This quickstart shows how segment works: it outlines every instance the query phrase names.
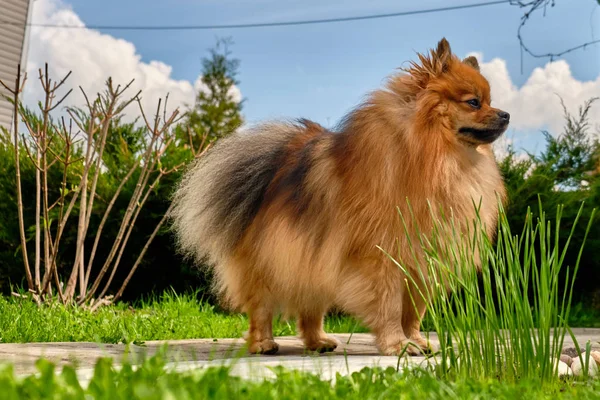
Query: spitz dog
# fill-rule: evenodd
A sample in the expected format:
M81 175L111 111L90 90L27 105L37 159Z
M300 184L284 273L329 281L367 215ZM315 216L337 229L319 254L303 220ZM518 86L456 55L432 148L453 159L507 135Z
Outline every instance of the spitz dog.
M479 217L490 236L497 225L498 200L503 201L506 191L490 145L505 131L509 123L509 113L492 107L489 82L480 74L476 58L459 59L451 51L448 41L442 38L435 49L421 55L400 73L390 77L384 89L373 91L363 103L347 115L333 132L310 120L268 123L234 134L220 141L187 171L174 195L173 224L182 252L213 268L216 288L225 304L248 314L251 326L245 336L250 353L274 354L279 349L271 331L274 312L297 317L298 332L307 350L332 351L340 342L323 331L324 314L333 306L359 318L374 333L379 350L384 354L431 352L430 344L421 336L420 325L427 303L407 282L405 274L383 253L382 248L407 260L414 260L409 237L433 228L433 209L450 210L455 220L472 220ZM398 212L410 213L418 225L407 235ZM407 272L423 267L405 264Z

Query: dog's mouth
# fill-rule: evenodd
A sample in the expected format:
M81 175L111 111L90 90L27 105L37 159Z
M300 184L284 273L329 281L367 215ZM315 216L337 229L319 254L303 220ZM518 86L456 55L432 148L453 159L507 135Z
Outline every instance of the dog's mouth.
M493 142L499 138L506 130L508 126L508 123L497 126L485 128L464 127L460 128L458 132L462 139L470 143L484 144L488 144Z

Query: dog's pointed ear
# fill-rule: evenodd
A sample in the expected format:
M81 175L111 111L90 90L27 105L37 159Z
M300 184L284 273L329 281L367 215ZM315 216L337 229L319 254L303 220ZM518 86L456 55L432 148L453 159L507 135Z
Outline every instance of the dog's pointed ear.
M434 63L439 65L441 68L441 71L438 72L443 72L447 70L450 61L452 56L451 48L449 43L444 36L438 43L437 48L433 53L432 56Z
M410 68L406 69L413 77L417 87L421 88L425 88L430 80L441 75L449 70L455 59L451 51L450 45L446 39L442 38L439 42L436 49L432 49L426 54L417 53L420 63L412 62Z
M435 52L436 57L439 59L448 58L451 54L451 50L450 45L446 38L444 36L438 43L437 48Z
M480 71L480 69L478 61L476 57L472 56L467 56L462 62L470 66L475 69L475 70Z

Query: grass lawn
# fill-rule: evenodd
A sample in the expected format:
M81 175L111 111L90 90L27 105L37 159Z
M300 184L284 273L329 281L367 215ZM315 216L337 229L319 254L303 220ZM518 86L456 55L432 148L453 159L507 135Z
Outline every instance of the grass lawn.
M213 306L197 300L194 294L177 295L166 291L163 295L136 304L132 307L124 303L103 307L94 313L75 307L69 307L58 304L39 307L31 301L10 297L0 297L0 343L51 342L86 341L108 343L131 343L149 340L174 340L179 339L240 337L248 326L247 318L240 314L229 314L218 311ZM368 332L355 319L346 316L332 315L326 319L326 331L331 333ZM570 319L570 325L576 327L600 327L600 314L581 305L573 307ZM295 321L278 320L274 325L274 333L278 336L295 334ZM424 329L431 330L429 321L424 321Z
M115 368L111 360L101 358L96 364L94 376L89 384L80 382L71 366L57 371L54 365L44 360L38 360L39 374L16 378L10 365L0 365L0 399L55 398L156 399L163 398L256 399L368 399L375 398L436 399L465 398L542 399L546 398L583 399L600 398L600 381L556 381L542 385L533 381L508 382L495 379L443 379L424 371L399 371L367 368L350 376L339 376L334 384L315 375L281 369L277 369L278 380L258 381L244 380L231 375L225 367L185 373L168 372L160 354L147 360L138 369L125 364L122 368ZM0 342L68 341L133 342L156 339L172 339L214 337L238 337L247 327L247 320L243 315L218 312L211 306L197 300L194 295L178 295L166 293L161 296L138 304L134 309L125 304L105 307L93 313L77 308L58 305L38 307L35 303L14 298L0 297ZM327 319L327 330L333 332L365 331L352 318L332 316ZM280 335L294 334L294 325L279 321L275 324L275 334ZM584 320L591 320L584 308L575 307L574 317Z
M58 304L39 307L32 301L0 296L0 343L51 342L89 341L107 343L132 343L150 340L166 340L204 338L239 338L248 327L247 317L240 314L229 314L217 311L213 306L197 300L195 295L178 295L167 292L162 295L140 303L132 307L124 303L103 307L93 313L80 308L65 306ZM352 318L341 316L329 316L326 322L326 330L332 333L363 332L367 331ZM278 336L296 334L294 321L287 322L278 319L274 325L274 334Z
M577 382L567 381L542 386L534 382L521 381L517 383L502 382L492 379L443 381L424 371L396 371L393 367L385 370L366 368L349 376L338 376L335 382L326 381L315 375L276 368L277 379L261 381L244 380L231 375L227 368L214 368L184 373L170 372L164 368L165 364L159 355L148 359L140 368L132 368L129 364L115 369L110 359L101 359L97 362L92 380L87 384L81 385L72 367L65 367L60 373L56 373L54 365L45 361L38 361L39 374L16 379L10 366L0 367L1 399L57 398L74 399L94 398L101 399L289 399L378 399L391 398L414 399L479 399L483 398L500 399L600 399L600 381Z

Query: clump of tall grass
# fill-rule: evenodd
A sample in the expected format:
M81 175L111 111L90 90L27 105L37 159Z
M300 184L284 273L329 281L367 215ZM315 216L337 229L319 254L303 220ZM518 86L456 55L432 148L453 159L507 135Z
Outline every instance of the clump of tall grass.
M391 259L407 274L407 283L415 288L413 293L427 300L428 319L437 333L441 344L434 370L442 377L451 379L460 377L483 378L497 378L503 380L537 379L546 382L556 379L558 363L565 335L570 334L577 348L577 341L567 324L575 281L583 248L579 249L576 265L563 265L566 253L581 215L582 205L566 239L560 240L562 206L558 207L555 220L551 221L543 210L540 202L537 218L528 208L522 232L517 235L511 232L504 209L500 207L496 239L489 238L479 217L466 229L461 230L451 217L438 217L430 234L418 233L418 243L413 242L412 247L421 246L425 253L413 252L411 263L420 265L419 272L406 268L399 256ZM589 356L581 361L586 376ZM593 219L594 211L587 226L584 243ZM409 222L401 215L405 228Z

